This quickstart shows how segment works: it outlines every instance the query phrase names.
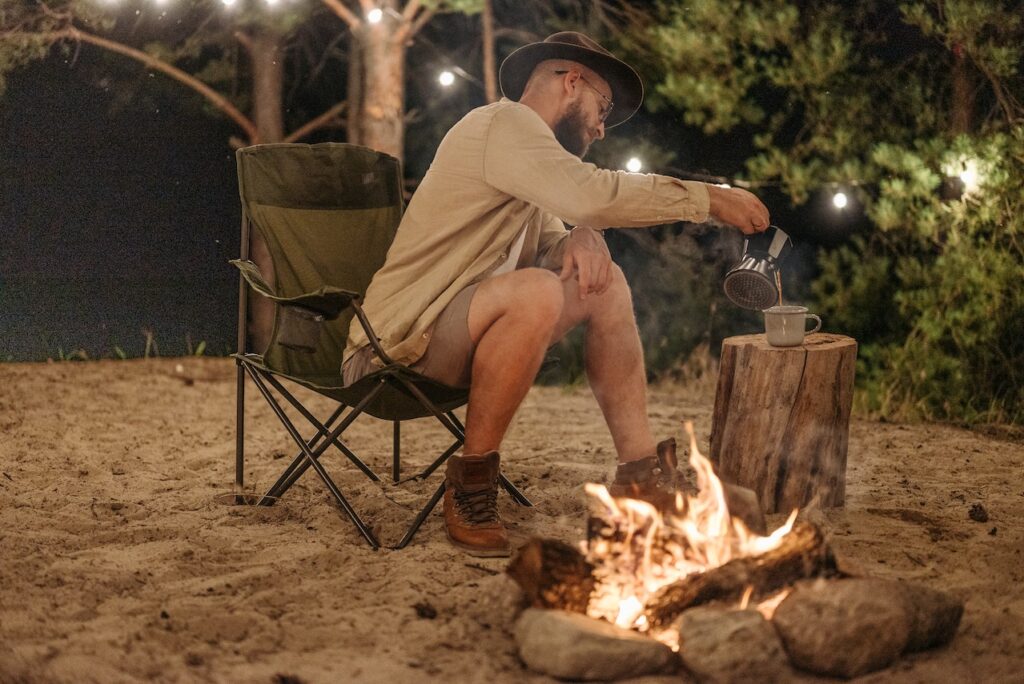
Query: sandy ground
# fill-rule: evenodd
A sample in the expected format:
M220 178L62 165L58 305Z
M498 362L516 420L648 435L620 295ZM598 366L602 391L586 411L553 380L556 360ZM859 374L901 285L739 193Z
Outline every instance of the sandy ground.
M506 560L473 560L448 547L438 513L430 518L408 550L371 552L310 471L275 508L219 505L214 496L231 491L234 457L234 366L225 358L146 361L0 365L0 682L229 681L510 682L547 681L523 669L510 634L513 593L502 571ZM1024 444L949 427L854 421L851 429L847 508L820 515L836 551L880 576L917 580L964 598L967 607L959 634L946 649L912 656L859 682L1021 682L1024 673ZM585 506L581 483L608 480L614 462L611 441L588 389L534 388L520 411L505 448L506 472L538 503L535 509L520 509L503 495L500 505L516 542L538 534L575 541L581 538ZM375 486L335 452L324 460L354 505L386 540L394 542L435 483ZM273 481L294 450L270 411L253 397L248 413L248 482L263 489ZM652 389L650 411L659 435L682 435L681 420L693 419L706 445L712 400L709 388L665 386ZM388 468L391 426L366 418L352 427L348 440L382 476ZM409 465L426 463L448 444L442 432L422 420L404 428ZM988 522L975 522L967 514L974 503L987 509ZM328 402L313 398L319 416L328 413Z

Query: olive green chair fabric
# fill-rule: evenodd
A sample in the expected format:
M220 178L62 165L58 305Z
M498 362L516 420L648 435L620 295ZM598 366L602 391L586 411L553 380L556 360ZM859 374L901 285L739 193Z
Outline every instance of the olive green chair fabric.
M376 548L380 543L354 512L318 461L327 447L334 445L373 480L380 480L340 439L341 432L362 412L395 423L394 479L398 480L399 422L434 415L455 436L455 443L437 462L437 466L461 445L463 429L451 410L467 402L467 390L445 386L383 357L384 368L346 388L340 371L349 326L370 280L383 263L403 212L402 175L397 159L353 144L326 143L318 144L266 144L239 149L236 154L243 215L242 258L233 262L249 287L240 287L239 333L238 436L236 451L236 488L242 489L244 454L244 373L249 375L301 449L287 471L259 502L269 506L309 467L313 466L369 543ZM267 348L255 353L244 348L248 290L276 302L274 326ZM320 423L280 384L282 377L340 402L341 408L325 423ZM248 231L255 230L268 246L274 275L267 278L247 257ZM275 389L317 428L313 439L301 439L270 390ZM377 340L364 317L360 317L371 340ZM331 428L346 406L350 414Z

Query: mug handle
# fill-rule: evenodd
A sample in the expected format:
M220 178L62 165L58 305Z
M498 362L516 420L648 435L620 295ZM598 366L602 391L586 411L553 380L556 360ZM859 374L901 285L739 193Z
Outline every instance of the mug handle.
M816 321L814 328L810 330L805 332L805 334L811 334L816 332L820 330L822 323L821 319L818 315L814 314L805 314L805 319L812 319Z

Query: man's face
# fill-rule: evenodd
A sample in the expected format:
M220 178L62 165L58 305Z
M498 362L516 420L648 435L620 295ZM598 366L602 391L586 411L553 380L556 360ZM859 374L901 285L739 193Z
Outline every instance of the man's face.
M556 138L567 151L582 159L588 150L591 143L595 136L590 134L590 128L580 100L576 100L570 104L562 118L556 123L553 131Z
M609 87L605 81L595 74L587 78L577 70L556 71L555 75L570 74L567 78L575 77L572 88L578 89L579 95L571 100L560 120L555 124L554 131L555 137L567 151L583 159L593 140L604 138L604 122L611 110L613 105Z
M554 131L555 137L569 153L583 159L590 147L591 138L587 133L587 119L579 100L570 103L568 108L555 125Z

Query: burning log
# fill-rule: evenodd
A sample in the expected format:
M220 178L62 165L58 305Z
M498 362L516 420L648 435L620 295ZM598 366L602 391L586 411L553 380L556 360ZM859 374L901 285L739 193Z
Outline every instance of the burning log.
M557 540L533 538L521 547L507 568L507 572L521 587L531 607L560 609L571 612L585 613L596 582L593 565L586 560L582 553L571 546Z
M737 558L705 572L693 574L662 588L647 601L644 612L650 627L662 627L667 625L688 608L717 600L738 601L751 586L755 601L768 596L802 579L837 574L834 557L819 528L809 523L798 523L783 537L779 546L760 555Z
M710 458L722 480L753 489L766 513L784 512L806 506L815 500L822 507L843 506L845 495L845 474L857 344L849 337L819 333L808 336L802 346L783 348L770 347L762 334L728 338L723 342L713 418Z

